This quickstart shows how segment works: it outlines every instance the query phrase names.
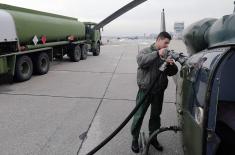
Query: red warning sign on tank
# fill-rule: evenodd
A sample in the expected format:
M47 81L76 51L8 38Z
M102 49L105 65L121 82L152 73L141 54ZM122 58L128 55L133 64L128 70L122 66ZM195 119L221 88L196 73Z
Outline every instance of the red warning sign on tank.
M46 36L42 36L41 39L42 43L45 44L46 44L46 40L47 40Z

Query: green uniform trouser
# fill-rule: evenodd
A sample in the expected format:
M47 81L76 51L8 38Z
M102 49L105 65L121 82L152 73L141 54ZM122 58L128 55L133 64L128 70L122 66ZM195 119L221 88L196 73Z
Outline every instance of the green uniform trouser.
M137 140L139 137L139 135L143 120L146 113L149 105L151 104L151 111L150 115L149 124L149 134L151 134L155 131L160 128L161 124L161 120L160 115L162 111L162 107L163 101L164 91L156 94L148 94L148 95L144 102L137 112L135 113L133 121L131 128L131 131L133 138ZM139 89L136 99L136 104L138 105L144 96L146 92L145 90ZM150 104L148 104L149 102Z

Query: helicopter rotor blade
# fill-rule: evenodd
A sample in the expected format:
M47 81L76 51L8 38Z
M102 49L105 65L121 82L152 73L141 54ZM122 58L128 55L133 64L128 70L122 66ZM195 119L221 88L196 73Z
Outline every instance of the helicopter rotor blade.
M148 0L133 0L133 1L129 3L123 7L112 14L99 23L94 27L94 29L98 29L97 30L102 28L106 25L120 16L134 8L139 5Z

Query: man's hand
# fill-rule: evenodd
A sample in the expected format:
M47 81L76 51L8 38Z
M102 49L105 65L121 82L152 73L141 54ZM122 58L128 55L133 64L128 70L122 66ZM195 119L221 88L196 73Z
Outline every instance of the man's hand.
M174 59L168 59L166 60L167 64L171 65L175 64L175 63Z
M159 55L159 56L163 58L165 54L166 50L167 52L166 48L163 48L158 51Z

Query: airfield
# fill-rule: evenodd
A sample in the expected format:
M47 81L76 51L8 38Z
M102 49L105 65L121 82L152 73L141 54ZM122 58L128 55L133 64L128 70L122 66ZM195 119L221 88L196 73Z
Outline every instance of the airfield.
M54 61L51 65L49 73L42 76L34 76L31 80L22 83L6 84L0 86L0 155L76 155L78 150L80 155L84 155L110 134L119 125L135 106L135 99L138 88L136 82L136 74L137 68L136 59L137 51L150 45L155 40L122 40L111 40L102 46L100 56L96 57L89 55L87 59L76 63L72 63L66 58L62 61ZM131 144L132 138L130 132L131 120L123 130L109 143L96 154L99 155L134 155L131 150ZM165 93L163 110L162 115L162 126L178 125L175 104L176 97L175 94L175 85L173 79L169 77L169 84ZM164 151L156 154L165 155L179 155L183 154L179 133L168 132L160 135L159 140L164 147ZM186 51L185 47L182 41L178 40L173 40L171 44L170 49L182 52ZM148 133L148 124L149 114L148 112L143 123L142 130ZM155 149L151 148L151 154L157 153Z

